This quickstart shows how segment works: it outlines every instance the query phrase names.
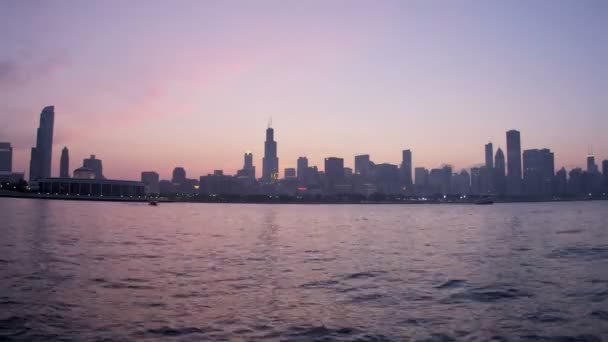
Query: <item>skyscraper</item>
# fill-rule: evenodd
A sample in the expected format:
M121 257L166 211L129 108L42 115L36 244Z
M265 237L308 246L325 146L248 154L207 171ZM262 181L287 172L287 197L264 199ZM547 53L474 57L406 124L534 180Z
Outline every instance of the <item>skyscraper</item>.
M327 190L331 194L334 190L336 185L342 183L344 179L344 160L341 158L334 157L325 158L325 175Z
M599 171L597 164L595 163L595 159L594 155L589 154L587 157L587 172L590 173L598 173Z
M491 142L485 145L485 166L490 170L494 168L493 159L493 145Z
M547 197L551 196L553 192L554 176L554 154L548 149L544 149L540 150L536 149L532 149L523 151L523 163L524 173L523 184L526 195L540 197L538 196Z
M407 190L411 190L412 184L412 153L410 149L402 151L401 175L400 173L401 179L401 185L407 189Z
M308 168L308 159L305 157L299 157L297 161L297 177L299 182L303 182L304 181L306 169Z
M153 171L146 171L141 173L141 182L144 183L145 189L145 193L148 194L159 194L160 192L160 187L159 174Z
M10 143L6 142L0 142L0 172L12 172L12 147Z
M37 132L36 147L31 148L30 173L30 182L45 178L49 178L51 175L52 154L54 121L54 106L47 106L42 111L40 115L40 123Z
M515 130L511 130L506 133L507 143L507 171L506 189L507 195L514 196L521 195L522 167L522 161L520 136L520 132Z
M505 189L506 184L505 173L506 168L505 161L505 157L503 152L501 148L498 148L495 155L494 162L494 167L493 180L494 188L495 192L499 195L504 195L506 190Z
M186 172L184 168L182 167L175 167L172 173L172 183L179 185L184 184L186 180Z
M63 178L68 178L70 177L69 172L69 152L66 146L62 150L60 162L60 177Z
M266 131L266 138L264 151L263 164L263 168L262 181L266 183L274 182L278 180L279 160L277 156L277 144L274 140L274 131L272 127L268 127Z
M418 167L416 168L415 169L415 180L416 190L419 191L425 191L428 184L428 180L429 172L426 168L422 167Z
M237 176L240 177L245 177L250 179L253 180L255 179L255 166L253 166L253 156L251 152L247 151L244 155L244 164L242 169L237 171Z
M359 155L355 156L355 174L360 175L364 178L367 178L371 176L371 169L370 156L368 155Z
M91 155L90 158L84 159L83 162L83 167L90 169L94 172L96 180L97 179L104 179L103 172L102 160L98 159L97 160L95 155Z

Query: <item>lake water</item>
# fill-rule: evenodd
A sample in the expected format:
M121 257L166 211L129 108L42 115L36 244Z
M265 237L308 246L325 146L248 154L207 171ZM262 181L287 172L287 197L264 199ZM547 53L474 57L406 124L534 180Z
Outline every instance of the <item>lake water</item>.
M177 340L181 341L220 340L264 341L268 340L451 341L608 341L608 202L592 202L471 205L275 205L221 204L161 204L157 207L140 204L33 200L0 198L0 340Z

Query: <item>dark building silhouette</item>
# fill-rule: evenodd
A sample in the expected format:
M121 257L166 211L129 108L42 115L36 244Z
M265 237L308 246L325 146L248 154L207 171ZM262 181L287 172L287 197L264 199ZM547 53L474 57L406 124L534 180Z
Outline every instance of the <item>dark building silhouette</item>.
M428 184L429 172L426 168L422 167L418 167L414 169L415 175L415 186L416 192L421 193L425 193L427 190Z
M413 184L412 177L412 153L410 149L406 150L402 150L402 154L401 171L400 175L401 179L401 184L407 191L411 190Z
M587 172L590 173L599 173L599 170L597 165L595 162L595 157L591 154L587 156Z
M253 156L251 152L246 152L244 155L244 165L242 169L237 171L237 177L243 177L251 179L255 179L255 166L253 166Z
M485 166L490 170L492 170L494 168L493 157L493 145L491 142L485 145Z
M72 178L79 179L88 179L92 180L97 179L95 172L91 169L83 166L74 170L74 177Z
M311 166L313 167L308 167L304 169L303 170L303 176L301 182L300 180L301 185L305 186L306 187L312 187L319 186L320 181L319 180L319 175L318 168L315 166Z
M141 173L141 182L144 184L145 188L145 193L148 194L160 194L160 184L159 175L157 172L151 171L145 171Z
M479 193L485 195L494 193L494 189L493 178L494 169L486 166L479 167Z
M377 188L377 192L385 194L396 194L400 193L400 185L399 187L400 176L399 169L397 165L385 163L375 165L374 176L374 182Z
M506 173L505 175L506 170L505 157L503 152L501 148L498 148L495 155L494 162L494 171L493 178L494 188L495 192L499 195L504 195L506 191Z
M200 194L209 195L233 195L240 194L241 185L236 178L226 175L224 175L222 170L215 170L213 174L209 174L206 176L201 176L199 183L200 184L199 191Z
M177 190L176 189L172 182L169 180L161 180L159 183L159 189L161 194L171 194L176 193Z
M47 106L42 111L40 115L40 124L37 132L36 147L31 148L30 171L30 182L35 181L39 179L52 177L51 176L52 153L54 122L54 106Z
M608 192L608 160L603 160L602 163L603 184L603 190L604 192Z
M568 183L568 193L571 195L580 195L585 193L584 173L581 168L577 168L570 170L569 174Z
M470 178L471 176L471 193L477 195L481 194L481 172L479 167L474 167L476 168L471 168L471 173Z
M299 157L297 161L297 177L299 182L302 183L304 182L306 169L308 168L308 159L305 157Z
M8 173L12 172L12 152L13 152L11 144L7 142L0 142L0 172L4 172Z
M470 188L471 180L469 172L463 169L460 173L454 173L452 176L452 192L455 194L466 195L471 193Z
M567 176L567 172L566 170L563 166L561 169L557 171L555 178L554 185L554 189L553 193L559 196L563 196L567 195L568 191Z
M66 146L62 150L60 161L60 178L68 178L70 177L69 166L69 151Z
M553 194L554 172L555 174L554 161L554 154L548 149L532 149L523 151L523 161L524 177L523 179L524 191L526 195L536 197L549 197Z
M507 170L506 191L508 196L517 196L521 195L522 169L520 132L515 130L511 130L506 133L507 141Z
M341 158L333 157L325 158L325 172L324 170L326 186L328 193L335 193L337 185L342 185L344 182L344 160Z
M370 156L368 155L359 155L355 156L355 169L354 171L356 175L360 175L363 179L369 179L371 176L371 167Z
M186 170L182 167L177 167L173 170L171 182L173 183L174 188L177 193L184 194L193 194L197 192L195 187L200 183L195 179L188 179L186 176Z
M344 176L346 181L348 181L352 179L353 175L353 169L348 167L345 167L344 170Z
M186 182L186 172L184 168L182 167L175 167L172 173L172 179L171 181L178 186Z
M284 177L286 180L290 180L297 179L297 175L296 170L295 168L285 168L284 171Z
M264 150L262 182L269 183L276 182L278 179L279 171L279 160L277 156L277 144L274 140L274 130L269 126L266 131L266 138Z
M84 159L83 162L83 167L87 168L93 171L96 179L104 179L102 162L100 159L96 159L96 155L91 155L90 158Z

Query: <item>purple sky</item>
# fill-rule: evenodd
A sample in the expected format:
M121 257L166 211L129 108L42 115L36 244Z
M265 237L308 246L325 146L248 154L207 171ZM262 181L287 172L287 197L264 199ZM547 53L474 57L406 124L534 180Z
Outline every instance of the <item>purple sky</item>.
M156 170L166 179L175 166L184 166L192 179L218 168L230 174L242 166L243 151L251 150L260 173L266 124L272 116L282 169L295 166L298 155L305 155L322 169L324 156L345 157L346 166L353 166L354 155L368 153L375 162L400 163L401 149L412 148L415 166L435 167L447 162L460 169L484 162L483 145L489 141L505 149L505 131L514 128L522 132L522 149L550 147L556 154L556 167L582 166L590 146L598 159L608 159L608 1L350 1L137 1L0 1L0 141L10 141L14 147L14 169L27 171L40 111L46 105L56 105L53 173L58 176L60 149L67 145L71 152L71 170L81 165L81 159L95 153L104 163L104 173L111 178L138 179L141 170Z

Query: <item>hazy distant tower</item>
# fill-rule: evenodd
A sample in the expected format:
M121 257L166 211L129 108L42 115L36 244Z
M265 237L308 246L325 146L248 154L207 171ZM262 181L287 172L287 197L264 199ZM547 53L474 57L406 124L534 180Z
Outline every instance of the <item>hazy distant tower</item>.
M413 182L412 181L412 153L410 149L402 151L401 176L402 178L401 185L404 186L407 190L411 190Z
M62 150L60 162L60 177L63 178L69 178L69 150L65 146Z
M51 175L52 154L54 121L54 106L47 106L42 111L40 115L40 123L37 132L36 147L31 148L30 171L29 182L45 178L49 178Z
M491 142L485 145L485 165L488 169L492 169L494 167L493 158L493 145Z
M507 173L506 190L508 195L513 196L521 195L522 169L522 158L520 136L520 132L516 130L511 130L506 133L507 143Z
M12 172L12 148L10 143L6 142L0 142L0 172Z
M268 183L278 180L279 160L277 156L277 144L274 140L274 132L273 128L269 126L266 131L266 138L264 151L263 164L263 168L262 181Z
M96 180L97 179L104 179L103 172L102 160L98 159L97 159L95 155L90 155L90 158L87 158L83 160L83 167L90 169L94 172Z
M493 182L495 191L500 195L505 195L505 171L506 167L504 154L501 148L498 148L495 155L494 161L494 165Z
M306 170L308 167L308 159L305 157L299 157L297 161L297 177L299 182L303 182L305 177Z

